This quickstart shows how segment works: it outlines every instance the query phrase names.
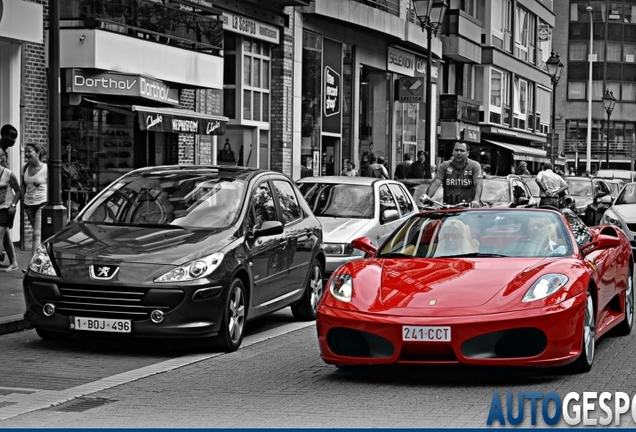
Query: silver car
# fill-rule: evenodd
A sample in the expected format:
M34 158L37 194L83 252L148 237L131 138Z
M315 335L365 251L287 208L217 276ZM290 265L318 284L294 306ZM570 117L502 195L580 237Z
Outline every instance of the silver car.
M377 247L407 218L418 211L417 203L402 183L392 180L362 177L325 176L323 177L306 177L297 181L298 186L323 228L324 249L326 256L326 265L325 272L327 277L341 265L349 261L362 257L363 253L351 246L351 240L361 237L369 237Z
M618 196L609 208L604 213L601 220L601 224L612 224L617 226L622 229L629 239L633 250L636 250L636 181L625 185Z

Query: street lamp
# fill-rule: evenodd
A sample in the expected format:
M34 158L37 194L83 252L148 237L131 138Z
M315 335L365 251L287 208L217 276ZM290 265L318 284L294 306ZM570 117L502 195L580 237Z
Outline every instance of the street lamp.
M425 134L426 146L429 152L429 158L436 153L433 148L435 144L431 139L431 131L432 79L431 75L432 63L432 55L431 46L433 33L437 34L437 32L443 21L448 5L445 0L412 0L415 13L420 22L423 31L427 30L427 47L428 51L426 67L426 79ZM425 176L430 178L430 166L433 161L429 159L428 168L425 167Z
M554 150L556 138L555 132L556 100L556 89L564 65L560 60L558 54L553 51L546 63L548 74L550 75L553 88L552 97L551 129L551 136L550 159L551 162L554 166Z
M606 146L606 168L608 169L610 168L609 163L609 147L610 141L609 137L610 133L610 118L613 110L615 106L616 100L613 95L613 91L607 89L604 95L602 98L603 104L607 114L607 123Z

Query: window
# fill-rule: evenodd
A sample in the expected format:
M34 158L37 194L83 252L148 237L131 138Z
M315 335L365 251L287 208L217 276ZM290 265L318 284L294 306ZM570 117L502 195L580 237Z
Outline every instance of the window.
M270 187L267 181L263 181L253 192L251 199L252 210L255 214L251 217L255 218L250 225L250 227L255 227L260 228L263 222L277 220L275 205Z
M408 193L402 186L394 184L390 184L389 187L395 196L397 200L400 211L403 217L413 212L414 208L410 199L408 199Z
M269 122L270 65L271 58L270 47L269 43L243 38L243 119L246 120Z
M379 189L380 205L380 223L383 224L390 222L384 219L385 213L388 210L393 210L398 211L398 207L393 196L386 185L382 185Z
M274 187L278 196L283 216L284 223L287 225L291 222L298 220L302 217L302 211L293 188L288 182L282 181L274 181Z
M586 99L586 82L568 82L568 99L578 100L582 100Z
M501 124L509 124L510 101L509 82L510 77L508 73L492 69L491 74L490 115L490 122Z

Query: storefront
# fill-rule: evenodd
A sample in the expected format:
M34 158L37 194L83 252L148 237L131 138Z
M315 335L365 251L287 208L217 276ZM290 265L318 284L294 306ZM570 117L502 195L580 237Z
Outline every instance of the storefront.
M43 6L38 4L19 0L0 0L0 125L9 124L13 125L19 132L17 142L8 152L8 168L17 173L20 171L23 159L23 149L25 141L25 127L22 122L21 99L28 97L23 93L24 86L22 42L37 44L43 44ZM11 233L13 241L19 241L21 237L20 223L14 223Z
M228 119L220 115L220 90L197 90L198 105L202 105L201 95L217 94L218 103L208 105L216 108L218 112L211 114L176 108L183 90L170 83L139 75L76 68L65 70L62 115L62 197L72 218L97 192L126 172L139 167L181 163L188 160L203 163L214 163L213 157L206 161L206 155L213 155L213 137L223 134ZM200 155L197 160L193 160L194 154Z

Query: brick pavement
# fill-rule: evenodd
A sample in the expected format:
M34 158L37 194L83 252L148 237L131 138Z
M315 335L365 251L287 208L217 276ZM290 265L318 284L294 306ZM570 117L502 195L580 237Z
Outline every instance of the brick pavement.
M23 319L23 314L25 311L25 304L22 289L22 282L24 275L21 270L27 268L30 260L30 251L23 251L16 246L16 251L19 270L7 273L0 271L0 335L21 330L31 328ZM8 264L8 260L6 257L2 264Z

